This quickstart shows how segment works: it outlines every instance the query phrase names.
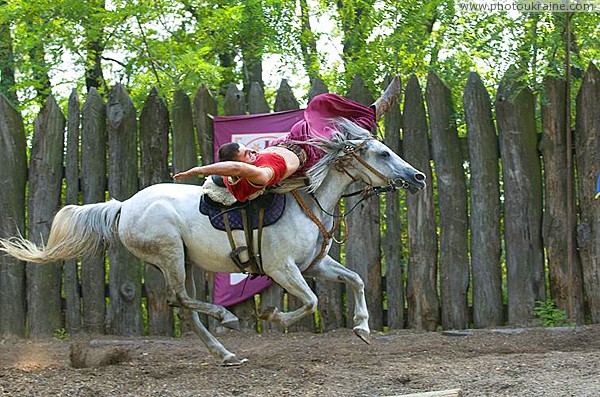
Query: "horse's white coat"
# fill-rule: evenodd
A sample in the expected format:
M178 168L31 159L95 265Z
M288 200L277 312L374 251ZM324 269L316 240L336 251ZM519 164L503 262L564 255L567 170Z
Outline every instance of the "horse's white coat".
M213 354L221 358L225 364L238 364L243 362L221 345L199 321L197 311L205 313L218 319L226 326L233 327L237 326L237 318L223 307L192 299L191 283L186 278L190 266L197 266L212 272L240 272L229 257L230 245L225 232L214 229L206 216L202 216L198 210L202 187L180 184L159 184L146 188L120 204L120 219L106 219L106 225L93 229L98 233L105 234L104 229L117 224L118 237L125 247L141 259L158 267L164 275L171 294L171 303L181 305L183 315ZM303 306L291 312L283 313L274 308L263 313L262 317L288 326L316 310L317 298L305 281L303 273L320 251L323 237L316 226L304 213L292 195L288 195L286 208L281 219L273 225L264 228L262 256L265 273L302 302ZM42 262L55 261L61 252L68 252L70 256L81 255L77 247L60 247L60 240L68 240L71 246L78 233L89 233L90 222L98 223L100 209L105 205L118 206L118 201L104 204L66 207L57 214L52 228L66 234L76 234L67 239L56 232L50 238L54 247L37 248L24 240L0 241L0 249L24 260ZM365 299L363 282L358 275L326 255L322 260L306 271L304 275L349 284L355 300L354 328L357 335L366 340L369 334L368 315ZM357 161L346 162L345 173L331 166L314 193L325 210L332 213L345 190L356 179L374 186L382 186L389 183L370 172ZM381 143L370 139L359 155L390 180L401 179L418 188L424 187L424 176ZM333 224L333 219L322 212L305 191L300 194L329 231ZM235 236L240 245L245 245L243 231L237 231ZM73 222L73 213L78 214L77 223L65 227L61 222ZM357 146L363 141L347 141ZM44 256L51 251L53 256Z

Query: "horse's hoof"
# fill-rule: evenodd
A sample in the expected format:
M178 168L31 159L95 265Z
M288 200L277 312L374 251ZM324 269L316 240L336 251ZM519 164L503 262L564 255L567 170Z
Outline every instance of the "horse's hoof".
M235 330L238 331L240 330L240 324L238 319L236 318L228 320L226 320L221 322L221 325L229 329Z
M354 328L354 332L356 335L357 336L367 344L370 344L369 338L370 332L360 328Z
M248 363L248 359L239 359L234 355L229 356L224 358L222 363L220 364L223 366L239 366Z
M279 310L275 307L272 306L268 308L259 315L259 319L267 321L272 320L272 319L276 314L278 311Z

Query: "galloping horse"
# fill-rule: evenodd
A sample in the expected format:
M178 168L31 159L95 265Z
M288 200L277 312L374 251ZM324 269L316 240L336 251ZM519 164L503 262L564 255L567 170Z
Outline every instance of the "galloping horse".
M162 271L170 294L169 303L180 306L183 319L190 324L212 354L218 357L228 366L245 362L229 351L211 334L199 320L198 312L207 314L221 321L224 326L236 329L239 320L224 307L193 299L188 292L192 284L186 276L191 273L190 266L197 266L209 271L232 273L240 271L230 257L229 243L226 233L213 228L207 216L201 216L198 211L198 203L203 192L202 187L180 184L157 184L144 189L123 202L112 200L105 203L66 206L55 215L46 246L39 247L20 236L0 241L0 249L23 261L42 263L50 263L82 256L100 248L107 243L119 241L138 258L154 265ZM289 197L284 213L278 222L263 229L262 261L264 273L302 302L302 307L290 312L281 312L274 308L262 313L261 317L288 326L315 311L317 307L317 298L305 281L304 276L346 283L352 290L355 301L354 328L355 334L366 342L370 334L363 282L359 275L343 266L326 254L332 242L327 232L333 229L334 220L331 215L346 189L354 182L361 181L373 187L384 187L393 191L398 185L414 192L425 187L425 175L414 168L365 130L346 120L341 120L331 139L311 142L323 150L324 156L308 173L310 185Z

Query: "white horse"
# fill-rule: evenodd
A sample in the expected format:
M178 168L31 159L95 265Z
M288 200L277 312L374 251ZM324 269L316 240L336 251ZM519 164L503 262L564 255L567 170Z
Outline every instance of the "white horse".
M224 326L236 329L239 320L224 307L193 299L190 290L192 282L185 275L191 273L189 266L197 266L212 272L240 272L230 257L230 246L226 233L213 228L208 218L198 212L199 199L203 192L202 187L180 184L157 184L144 189L123 202L114 200L104 203L66 206L55 215L46 246L38 247L29 241L19 237L0 241L0 250L26 262L50 263L82 256L103 247L107 243L119 241L138 258L159 268L164 275L170 296L169 303L181 307L182 317L202 340L212 354L218 357L228 366L245 362L229 351L211 334L199 320L198 312L207 314L221 321ZM262 261L264 273L302 302L302 307L290 312L281 312L274 308L262 313L261 317L287 326L314 312L317 307L317 298L305 281L304 276L345 283L351 288L355 302L354 329L357 336L368 342L369 329L363 282L359 275L343 266L326 254L331 244L330 236L323 231L332 231L334 220L331 215L350 183L361 181L371 186L394 188L398 184L414 192L425 187L425 175L414 168L368 132L348 121L341 120L332 138L312 143L324 150L324 156L309 172L310 187L298 190L299 200L290 195L282 218L274 224L263 229ZM236 231L235 238L239 245L244 245L243 231ZM300 202L312 212L313 220L301 206Z

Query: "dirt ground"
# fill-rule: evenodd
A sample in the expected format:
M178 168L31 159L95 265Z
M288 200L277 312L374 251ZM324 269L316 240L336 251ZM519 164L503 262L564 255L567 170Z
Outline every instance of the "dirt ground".
M102 346L115 346L125 352L120 363L89 368L75 368L71 366L70 347L82 340L36 342L8 340L0 341L0 394L14 396L266 396L392 396L413 393L460 388L465 396L600 396L600 325L573 329L479 330L461 335L399 331L374 334L368 346L356 337L351 330L338 330L323 334L295 333L286 334L270 333L260 335L233 331L218 337L228 349L250 360L247 364L237 367L221 367L216 359L210 356L199 340L192 336L181 339L159 339L139 338L109 341L93 339Z

